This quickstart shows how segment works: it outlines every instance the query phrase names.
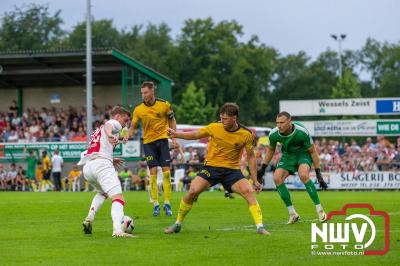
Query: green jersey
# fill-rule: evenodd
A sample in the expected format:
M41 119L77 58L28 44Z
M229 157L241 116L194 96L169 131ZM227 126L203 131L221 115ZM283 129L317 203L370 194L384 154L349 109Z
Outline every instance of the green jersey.
M36 156L28 156L27 158L26 156L27 164L27 175L28 179L35 179L36 170L37 160Z
M309 133L305 127L301 123L297 122L293 122L294 130L290 135L286 136L281 135L277 127L272 130L269 135L270 145L271 148L275 148L278 142L282 145L282 153L285 154L292 155L290 154L308 153L308 149L313 145L313 141Z

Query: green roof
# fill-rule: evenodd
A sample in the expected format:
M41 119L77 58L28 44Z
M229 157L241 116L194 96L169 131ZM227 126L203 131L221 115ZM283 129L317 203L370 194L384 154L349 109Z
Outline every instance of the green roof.
M86 82L85 74L86 70L85 60L86 56L85 50L59 50L51 51L33 50L31 51L22 51L0 52L0 88L52 87L59 86L85 86ZM93 73L93 81L95 85L121 85L121 70L126 66L134 70L142 76L158 82L166 87L172 88L173 83L172 79L160 73L118 50L106 48L108 49L93 49L92 55Z

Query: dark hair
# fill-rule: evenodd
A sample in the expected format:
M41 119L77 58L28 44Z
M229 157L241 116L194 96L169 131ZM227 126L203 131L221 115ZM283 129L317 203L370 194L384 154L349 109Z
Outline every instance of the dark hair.
M285 111L281 111L283 112L279 112L277 115L277 117L281 117L284 116L288 119L290 120L291 119L291 115L287 112Z
M125 114L129 116L130 114L130 112L128 110L121 106L118 105L113 107L110 113L111 116L114 116L118 114L122 115Z
M146 88L154 89L156 88L156 84L155 86L154 82L150 81L146 81L142 82L142 83L140 87L141 88L148 87Z
M225 103L221 108L220 107L219 114L227 114L229 116L239 116L239 106L235 103Z

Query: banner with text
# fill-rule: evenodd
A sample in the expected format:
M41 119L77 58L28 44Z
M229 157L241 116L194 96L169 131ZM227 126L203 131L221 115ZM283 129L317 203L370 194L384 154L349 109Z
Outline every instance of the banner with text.
M355 172L333 173L323 172L323 179L327 182L329 189L338 190L357 189L355 190L380 189L400 189L400 172L393 172L388 171L384 172ZM305 189L304 185L301 181L298 175L291 175L284 181L288 189ZM264 188L269 189L275 189L276 187L273 181L272 173L270 172L266 174L265 179ZM315 178L315 174L310 173L310 177L314 182L316 187L320 188Z
M389 115L396 115L400 114L400 98L351 98L347 99L331 99L309 100L284 100L280 101L280 111L287 111L293 116L321 116L344 115L378 115L382 114Z
M33 150L40 153L46 150L52 154L54 150L58 149L60 151L60 155L65 159L79 159L82 152L88 148L86 142L47 142L42 143L29 143L21 144L17 143L13 144L9 143L0 144L0 159L20 159L24 158L26 154L25 149L29 150ZM128 141L128 144L120 144L115 148L114 152L114 156L119 157L140 157L140 141Z
M311 136L319 137L332 136L366 136L389 135L400 135L400 119L388 119L374 120L341 120L307 121L300 121L307 129L310 133Z

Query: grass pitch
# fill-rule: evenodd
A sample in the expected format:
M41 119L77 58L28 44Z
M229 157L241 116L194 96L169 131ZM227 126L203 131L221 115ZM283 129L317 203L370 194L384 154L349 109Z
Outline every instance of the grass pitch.
M295 206L302 219L299 223L292 225L284 225L288 218L286 208L275 191L261 192L257 197L262 209L266 226L273 235L267 236L257 235L245 201L236 195L234 200L225 199L222 192L206 192L202 194L183 224L181 233L173 235L164 235L163 229L174 222L179 202L184 193L173 193L173 217L166 217L163 212L160 217L152 217L152 208L146 192L125 192L126 201L125 212L135 219L135 233L138 238L128 239L112 239L111 234L110 201L108 200L97 214L92 235L83 235L81 223L86 215L94 193L17 193L5 192L0 193L0 265L24 264L67 265L107 265L111 264L128 265L335 265L400 265L400 192L329 192L319 193L321 201L327 212L341 209L345 203L371 203L376 210L384 210L390 214L390 250L385 256L323 256L311 255L310 249L311 241L310 225L316 217L315 209L306 192L290 192ZM378 230L378 235L383 235L383 230Z

